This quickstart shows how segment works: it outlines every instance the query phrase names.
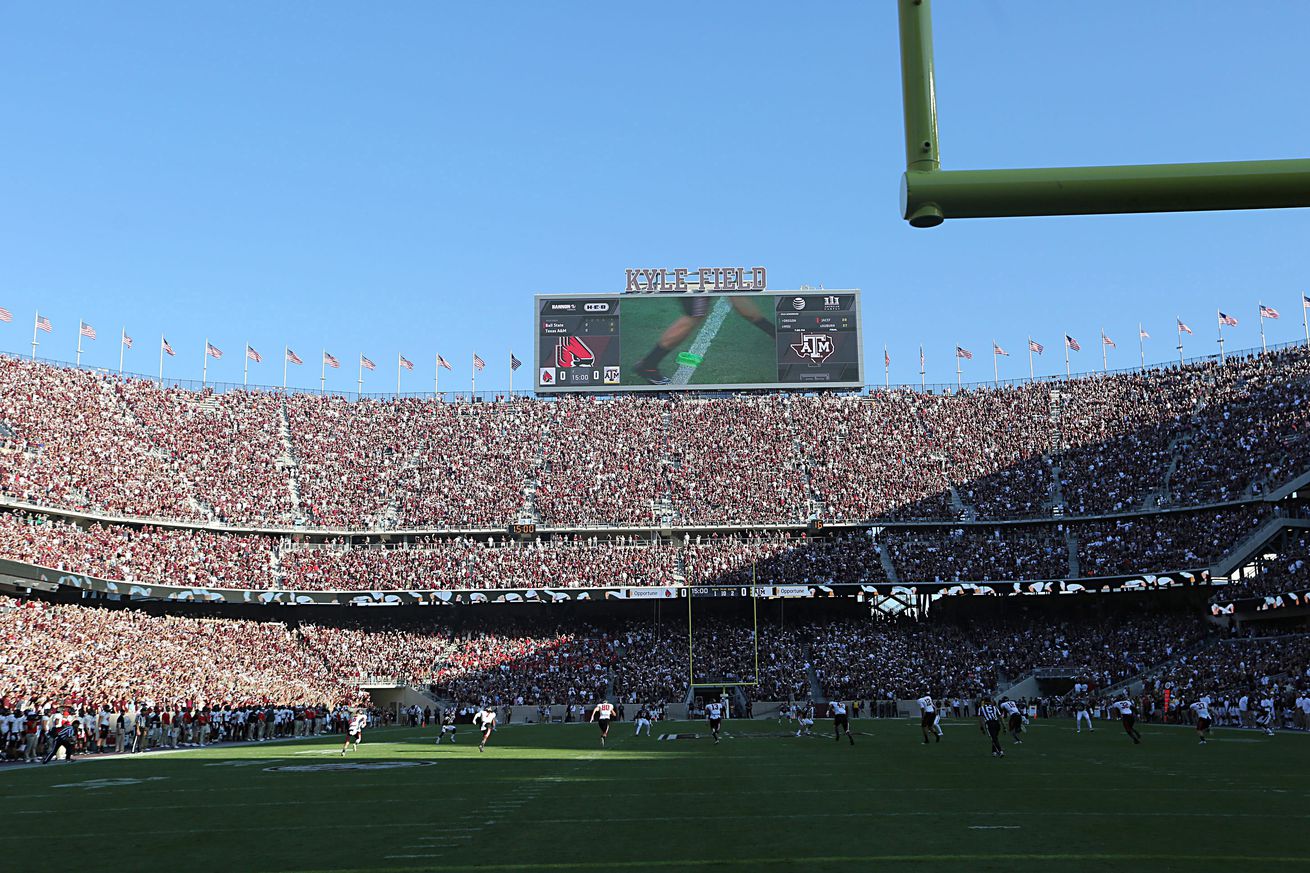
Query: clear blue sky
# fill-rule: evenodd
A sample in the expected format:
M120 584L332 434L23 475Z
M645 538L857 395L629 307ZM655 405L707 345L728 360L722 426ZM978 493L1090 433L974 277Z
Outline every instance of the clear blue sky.
M1135 364L1138 320L1151 332L1148 359L1171 359L1175 315L1195 328L1188 353L1213 353L1217 306L1239 317L1229 349L1258 345L1257 300L1277 306L1284 318L1268 324L1270 342L1301 338L1300 292L1310 290L1310 211L959 221L931 230L912 230L898 218L897 185L904 164L895 11L892 2L839 3L129 3L0 3L0 302L16 319L0 326L0 349L27 354L35 307L55 323L40 354L71 361L79 318L99 329L82 362L117 367L119 326L138 339L127 369L155 373L160 332L179 350L168 374L199 378L205 336L225 351L209 378L239 382L245 341L265 354L250 381L277 384L284 342L307 360L291 383L316 388L321 347L343 359L329 386L353 391L360 351L379 363L365 390L392 390L397 350L419 364L406 389L430 390L434 352L455 363L442 388L467 388L472 351L489 361L478 388L505 387L510 347L526 360L532 352L532 293L621 290L625 266L765 265L772 287L862 287L868 380L881 381L882 343L890 345L893 381L918 382L917 343L927 345L929 381L952 381L955 344L974 350L965 379L990 379L992 338L1012 352L1001 375L1026 376L1025 336L1047 344L1041 372L1063 371L1060 336L1068 331L1084 344L1075 368L1100 368L1099 329L1119 342L1110 366ZM1067 4L989 0L936 0L935 25L943 166L965 168L1307 157L1310 5L1298 0Z

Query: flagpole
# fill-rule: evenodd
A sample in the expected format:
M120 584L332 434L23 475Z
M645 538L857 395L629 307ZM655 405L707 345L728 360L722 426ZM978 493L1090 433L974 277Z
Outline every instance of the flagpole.
M248 342L246 344L243 366L243 387L248 386L248 368L250 357L250 348Z
M1224 342L1222 330L1223 325L1222 320L1217 316L1218 341L1220 353L1221 364L1225 363Z
M163 334L161 334L161 340L159 350L159 384L162 388L162 382L164 358L164 343L165 339Z
M1260 302L1258 311L1260 326L1260 331L1262 347L1262 355L1267 353L1267 349L1264 325L1264 308L1262 302Z
M321 394L325 394L325 383L326 361L326 352L323 348L321 356L321 386L320 390Z
M75 362L75 366L80 366L80 358L82 351L82 324L84 323L79 320L79 327Z
M921 387L921 391L926 388L925 381L925 358L922 343L920 346L920 365Z
M37 333L39 321L39 310L37 310L34 315L34 325L32 341L32 360L35 360L38 343L37 337Z
M1103 365L1103 373L1108 372L1108 358L1106 338L1103 328L1101 330Z
M1069 339L1066 334L1064 342L1064 352L1066 367L1066 380L1071 379L1069 352Z
M359 357L358 366L358 382L357 399L362 399L362 390L363 382L362 378L363 364L363 356L361 352Z
M1183 359L1182 328L1182 323L1180 319L1176 319L1177 325L1177 330L1178 342L1177 349L1179 353L1179 357L1180 369L1183 365L1184 357Z
M962 390L961 372L960 355L957 348L956 355L957 383L957 391Z
M1030 376L1030 380L1031 382L1034 378L1033 353L1031 335L1028 339L1027 351L1029 364Z
M472 395L469 402L474 402L476 393L476 373L477 369L475 364L470 367L472 372L471 379L471 387ZM476 358L476 353L474 353L474 358Z
M397 377L396 398L399 398L401 383L401 377L400 354L398 351L397 356Z
M1139 321L1139 349L1140 365L1142 370L1145 371L1144 354L1144 338L1141 324Z
M994 340L993 343L994 378L994 387L999 384L999 375L997 345Z
M290 347L284 344L284 374L282 386L285 393L287 378L289 358L288 352Z
M125 326L123 326L121 331L120 342L120 360L119 375L122 376L124 361L124 342L126 337L125 332Z
M511 362L509 377L509 400L513 400L513 380L514 366L513 368L512 363L514 356L511 348L510 352Z
M886 342L884 345L884 358L885 380L885 387L889 389L889 357Z
M207 382L207 365L209 344L208 344L207 336L205 340L204 354L202 358L202 389L204 388Z
M434 394L438 400L440 400L439 385L439 374L440 366L439 362L440 356L438 354L434 363Z
M1303 328L1306 344L1310 347L1310 324L1307 320L1307 311L1310 310L1310 299L1307 298L1304 292L1302 292L1301 306L1303 317Z

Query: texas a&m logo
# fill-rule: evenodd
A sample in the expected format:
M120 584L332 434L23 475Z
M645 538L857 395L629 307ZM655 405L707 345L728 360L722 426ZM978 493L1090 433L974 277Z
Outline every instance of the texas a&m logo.
M559 339L556 344L555 351L555 366L562 369L583 368L591 367L595 361L595 356L592 350L579 338L575 336L567 336Z
M813 334L801 333L800 342L790 345L791 350L800 357L807 360L810 367L817 367L828 359L836 351L831 334Z

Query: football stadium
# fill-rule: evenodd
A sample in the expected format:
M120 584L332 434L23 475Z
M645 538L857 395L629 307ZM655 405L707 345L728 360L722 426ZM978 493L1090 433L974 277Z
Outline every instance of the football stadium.
M1299 46L1310 12L1289 4L1242 21L1229 6L1164 3L1127 31L1120 11L938 1L898 0L878 5L446 8L435 5L208 8L52 4L9 12L10 162L0 204L0 680L0 857L120 872L184 865L255 871L1310 870L1310 286L1304 278L1310 183L1306 119L1283 109L1310 67ZM947 132L986 169L946 169L939 154L939 106ZM1159 110L1145 79L1177 97L1167 118ZM671 116L633 120L647 104Z

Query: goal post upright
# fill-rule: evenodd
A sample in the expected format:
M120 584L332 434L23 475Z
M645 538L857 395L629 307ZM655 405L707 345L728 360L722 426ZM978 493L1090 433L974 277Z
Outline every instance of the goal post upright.
M750 592L752 619L752 646L754 677L752 681L723 681L697 682L694 666L694 633L693 602L695 595L695 586L688 586L686 592L687 601L689 686L694 696L696 689L704 688L758 687L759 683L759 662L758 588L755 583L757 570L753 565ZM741 586L698 586L712 588L725 587L736 588Z

